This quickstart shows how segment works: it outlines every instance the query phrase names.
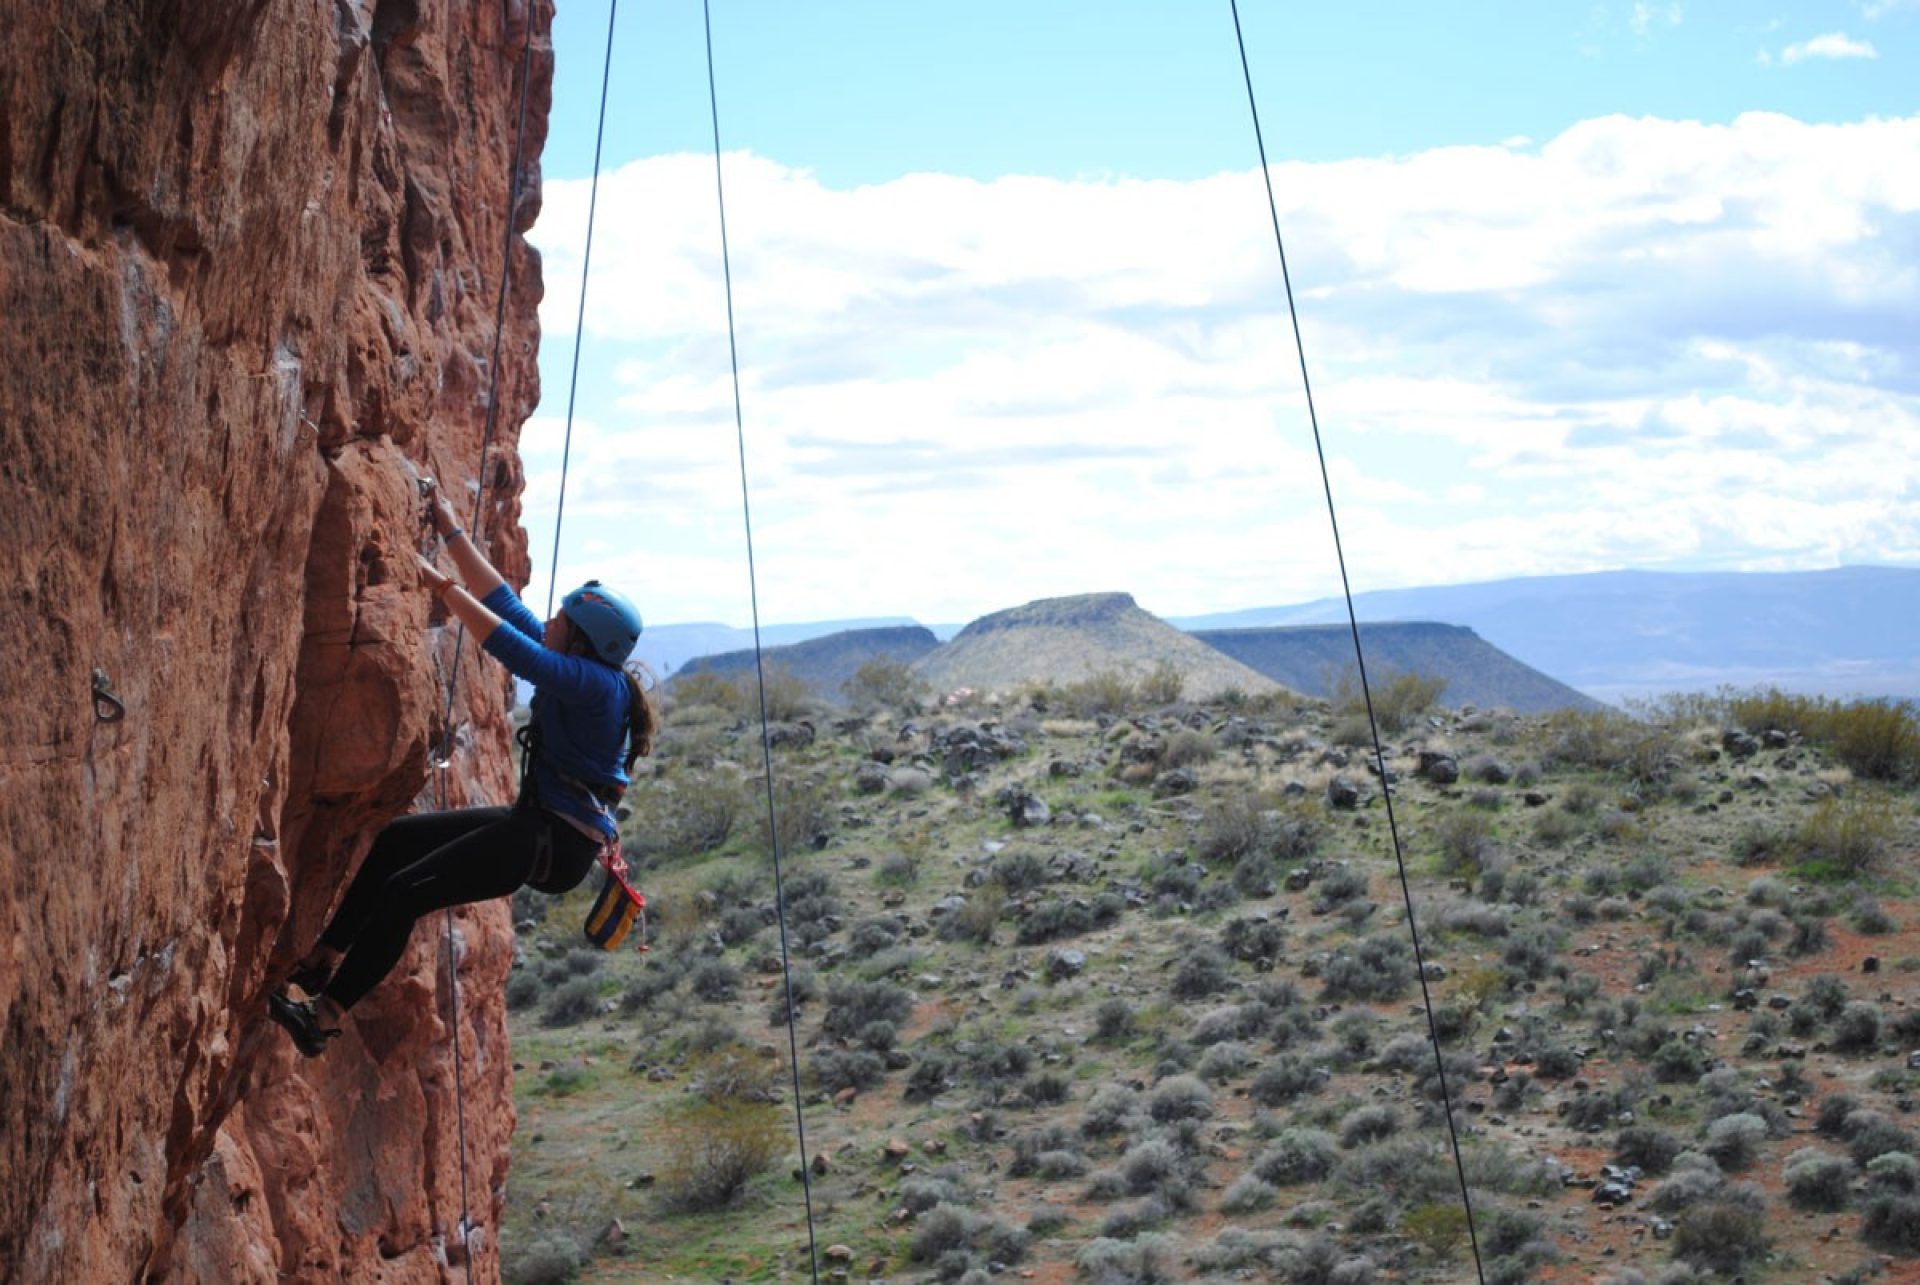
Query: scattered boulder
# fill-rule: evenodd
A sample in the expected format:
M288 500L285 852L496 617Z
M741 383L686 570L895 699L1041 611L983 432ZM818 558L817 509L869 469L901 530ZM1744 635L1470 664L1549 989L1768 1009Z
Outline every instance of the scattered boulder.
M1342 775L1336 775L1328 784L1326 792L1327 805L1336 810L1355 810L1359 805L1363 796L1360 787L1350 779Z

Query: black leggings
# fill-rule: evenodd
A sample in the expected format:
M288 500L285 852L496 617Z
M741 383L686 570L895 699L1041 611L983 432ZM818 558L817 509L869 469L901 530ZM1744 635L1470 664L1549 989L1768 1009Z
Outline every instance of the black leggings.
M321 944L345 955L323 993L343 1010L350 1008L388 974L404 953L414 922L436 910L506 896L532 880L543 848L552 854L537 890L550 893L566 892L587 878L599 849L598 842L554 814L535 807L489 807L405 816L390 823L377 837L321 939Z

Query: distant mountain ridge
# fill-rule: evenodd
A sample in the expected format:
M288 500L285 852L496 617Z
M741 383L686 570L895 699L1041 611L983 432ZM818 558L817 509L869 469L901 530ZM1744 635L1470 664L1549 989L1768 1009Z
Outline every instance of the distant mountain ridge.
M867 662L883 659L908 666L940 645L934 634L922 626L891 626L843 631L765 650L765 658L835 702L841 699L842 686ZM750 649L691 659L680 668L676 678L707 671L726 677L755 672L755 653Z
M1920 613L1920 568L1861 566L1810 572L1758 573L1609 572L1367 592L1356 595L1355 608L1364 623L1437 622L1469 628L1485 644L1544 675L1606 702L1665 691L1772 685L1833 696L1920 697L1920 660L1912 639ZM751 644L752 632L716 625L649 627L638 653L663 673L699 655L734 651ZM1346 620L1343 600L1327 599L1309 603L1167 619L1163 624L1201 633L1240 628L1337 624ZM769 645L911 622L897 618L767 627L762 638ZM1456 686L1447 699L1469 701ZM933 626L936 637L952 628Z
M1920 696L1920 664L1913 638L1920 616L1920 568L1855 566L1808 572L1756 573L1610 572L1359 593L1354 608L1362 621L1439 620L1470 627L1491 645L1603 701L1666 691L1773 685L1835 696ZM1304 604L1171 619L1188 630L1342 622L1346 619L1344 601L1325 599Z
M1602 703L1495 648L1465 626L1423 622L1364 624L1359 628L1370 682L1377 686L1396 674L1412 673L1446 680L1440 700L1444 706L1504 707L1523 713L1600 708ZM1192 631L1194 637L1304 695L1332 697L1341 676L1356 672L1351 626L1343 624Z

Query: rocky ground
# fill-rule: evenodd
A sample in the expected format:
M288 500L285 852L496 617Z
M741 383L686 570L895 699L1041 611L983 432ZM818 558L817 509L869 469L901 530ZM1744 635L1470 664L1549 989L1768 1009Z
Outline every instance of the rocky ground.
M823 1279L1074 1282L1473 1280L1475 1244L1488 1280L1920 1280L1920 935L1914 881L1920 834L1908 759L1884 772L1854 739L1765 726L1768 702L1676 701L1649 719L1422 709L1417 684L1388 701L1387 763L1426 969L1416 969L1385 798L1353 711L1282 697L1193 704L1098 679L930 713L831 716L782 699L772 736L809 1180L802 1188L757 726L722 682L683 691L650 774L630 794L629 848L654 907L649 954L599 955L578 934L589 896L520 900L521 956L509 985L519 1117L501 1246L509 1280L806 1280L810 1202ZM1441 1101L1443 1076L1473 1210L1470 1235Z

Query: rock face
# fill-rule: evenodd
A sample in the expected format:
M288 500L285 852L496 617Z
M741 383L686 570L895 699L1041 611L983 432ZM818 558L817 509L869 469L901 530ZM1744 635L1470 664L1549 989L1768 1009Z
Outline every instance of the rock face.
M8 693L0 762L0 1280L439 1280L458 1273L462 1209L470 1216L473 1276L491 1280L512 1115L501 989L511 948L504 904L457 915L458 1067L467 1124L462 1168L447 941L438 918L323 1059L304 1062L264 1016L264 997L312 940L376 828L442 787L453 805L509 798L505 681L470 645L459 668L452 769L430 770L456 640L415 585L422 510L410 469L431 472L472 507L503 572L524 581L516 432L535 400L539 263L519 236L534 219L551 76L546 0L459 4L443 0L162 0L142 6L78 0L12 11L0 86L0 672ZM500 382L491 452L482 459L494 367ZM524 86L526 148L510 183ZM497 327L504 250L512 283Z

